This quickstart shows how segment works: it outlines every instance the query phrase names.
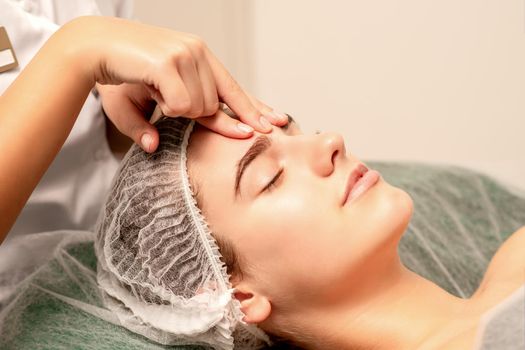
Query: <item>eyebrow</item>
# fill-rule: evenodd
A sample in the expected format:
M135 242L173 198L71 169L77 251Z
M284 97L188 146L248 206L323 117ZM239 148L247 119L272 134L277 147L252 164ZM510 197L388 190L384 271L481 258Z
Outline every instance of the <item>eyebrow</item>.
M261 155L271 147L272 143L271 138L266 135L259 135L247 151L243 156L238 162L236 168L237 169L236 174L234 190L234 196L236 199L240 192L240 183L243 175L245 171L249 164L253 162L257 157ZM286 114L288 118L288 123L282 126L280 129L287 130L290 124L296 121L288 114Z

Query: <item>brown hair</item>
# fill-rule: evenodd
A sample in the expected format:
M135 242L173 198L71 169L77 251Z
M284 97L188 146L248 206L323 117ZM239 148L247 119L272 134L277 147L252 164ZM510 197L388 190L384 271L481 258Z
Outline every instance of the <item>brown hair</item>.
M220 252L222 256L222 259L226 266L228 274L231 276L232 281L239 281L243 279L243 273L239 259L239 256L233 244L229 239L222 235L214 234L214 237L217 243Z
M230 276L230 282L243 280L244 275L240 256L233 243L226 235L215 232L212 232L218 247L221 254L221 259L226 266L227 272ZM274 334L267 333L274 344L274 348L280 350L298 350L302 349L299 344L290 340L292 335L284 331L282 336L278 336ZM189 176L190 184L192 191L198 207L202 210L203 206L203 195L201 191L201 187L194 177L196 176Z
M213 232L212 235L213 235L221 253L222 259L227 268L227 272L231 277L231 281L239 281L243 279L243 271L240 262L239 255L232 242L224 235ZM201 189L194 177L189 177L190 181L190 185L195 199L198 207L202 210L203 200Z

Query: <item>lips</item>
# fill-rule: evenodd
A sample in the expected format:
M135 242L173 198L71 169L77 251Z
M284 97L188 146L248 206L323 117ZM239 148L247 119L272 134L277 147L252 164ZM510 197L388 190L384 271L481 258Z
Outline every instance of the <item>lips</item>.
M352 170L347 180L342 198L342 206L346 202L351 191L353 187L357 182L368 170L368 169L364 164L360 163Z

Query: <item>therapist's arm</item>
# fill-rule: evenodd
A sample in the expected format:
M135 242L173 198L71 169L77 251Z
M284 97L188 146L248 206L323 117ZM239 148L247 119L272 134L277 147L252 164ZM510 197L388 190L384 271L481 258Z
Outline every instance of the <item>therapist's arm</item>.
M81 51L74 43L66 29L60 31L53 35L0 98L0 243L2 242L28 198L65 141L91 89L94 85L93 76L82 67Z
M263 132L271 132L272 127L260 123L261 111L254 106L248 97L206 46L192 35L121 19L106 17L80 17L61 27L46 43L0 98L0 243L2 242L31 193L58 152L68 136L88 94L97 82L101 84L140 84L152 93L166 115L174 117L183 115L199 119L200 123L226 136L242 138L253 136L253 129ZM121 115L116 125L128 131L134 140L139 141L143 138L140 133L147 124L138 116ZM242 122L237 121L219 110L215 116L201 118L200 111L202 106L217 99L225 103L239 116ZM239 127L243 122L252 127L251 131L244 131ZM150 152L156 148L157 139L146 148ZM151 125L147 125L151 133L157 131ZM195 70L198 65L204 69L202 73Z

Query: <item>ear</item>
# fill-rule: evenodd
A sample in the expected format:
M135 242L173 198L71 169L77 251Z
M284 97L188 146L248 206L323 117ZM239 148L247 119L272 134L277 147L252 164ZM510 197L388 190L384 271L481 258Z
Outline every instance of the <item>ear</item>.
M234 297L241 302L241 310L245 315L243 321L250 323L261 323L269 317L271 313L271 303L267 297L255 291L248 285L241 282L235 288Z

